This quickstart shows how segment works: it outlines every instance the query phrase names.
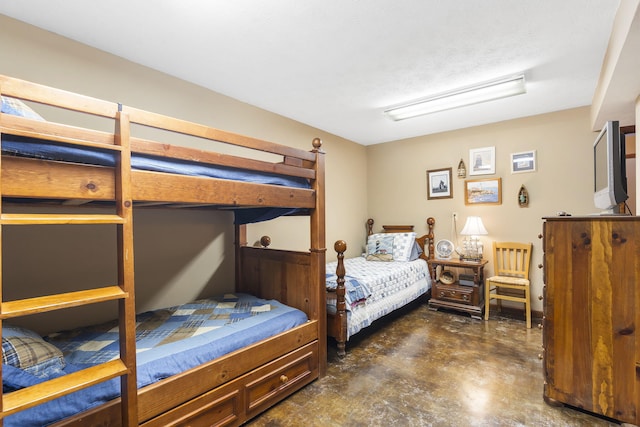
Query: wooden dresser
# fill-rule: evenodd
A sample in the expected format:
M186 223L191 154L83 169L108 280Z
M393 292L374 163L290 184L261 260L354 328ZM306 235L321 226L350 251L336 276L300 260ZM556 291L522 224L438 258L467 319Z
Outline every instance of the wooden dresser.
M567 404L623 422L640 425L640 341L637 330L640 323L640 217L626 216L591 216L587 217L560 217L546 218L543 227L544 273L544 317L543 321L544 371L544 397L548 404Z

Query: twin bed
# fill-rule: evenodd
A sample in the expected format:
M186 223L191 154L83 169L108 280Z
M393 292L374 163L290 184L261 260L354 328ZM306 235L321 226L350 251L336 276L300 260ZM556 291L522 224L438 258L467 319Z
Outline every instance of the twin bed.
M91 425L96 426L239 425L324 374L326 370L324 156L318 138L309 152L0 75L2 153L0 178L3 206L11 203L12 211L0 210L1 227L20 225L114 224L117 236L117 284L15 300L0 299L3 346L3 392L0 415L1 425ZM232 210L235 218L235 291L163 310L140 314L135 311L133 210L156 206ZM118 320L78 331L49 335L46 340L29 330L14 325L23 316L116 300ZM303 252L248 246L246 224L271 219L283 215L301 215L309 218L310 250ZM111 122L112 132L44 120L20 100L77 112ZM170 140L136 136L138 129L162 130L164 135L189 136L260 154L234 155L171 144ZM107 214L84 210L84 206L99 206L113 211ZM37 203L45 213L32 213L31 207ZM264 152L277 160L261 160ZM4 281L3 289L13 285Z
M339 356L344 356L346 344L350 337L369 326L376 320L428 293L431 287L431 280L426 260L433 258L433 230L435 223L434 218L427 218L428 233L417 238L412 226L383 226L385 233L373 233L373 220L369 219L367 223L368 228L367 251L361 257L344 259L347 244L343 241L336 242L335 249L338 254L338 261L330 262L326 266L327 306L327 325L328 335L336 340Z

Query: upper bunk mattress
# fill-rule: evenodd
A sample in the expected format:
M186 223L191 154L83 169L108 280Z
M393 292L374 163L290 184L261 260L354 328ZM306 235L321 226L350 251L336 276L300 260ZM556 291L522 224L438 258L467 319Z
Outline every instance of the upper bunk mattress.
M310 184L307 179L264 172L260 172L170 158L132 153L131 163L132 169L139 170L224 179L263 184L286 186L298 188L310 188ZM62 143L53 143L36 139L6 134L2 134L2 153L25 157L111 167L115 166L115 155L109 151Z
M212 178L307 189L312 187L308 179L272 173L249 170L163 157L132 153L131 160L131 167L135 170L158 172ZM35 139L6 134L2 134L1 143L3 154L47 160L113 167L115 163L115 155L110 151L59 143L52 143ZM234 210L236 224L246 224L270 220L285 215L289 215L300 212L300 209L284 207L258 207L256 208L239 208Z
M137 383L139 388L187 370L302 324L308 320L306 313L273 300L266 300L243 294L233 294L140 314L137 318L136 331ZM61 350L64 356L64 363L57 367L50 366L40 377L3 363L4 392L22 388L56 377L114 359L119 357L118 333L117 320L103 324L49 335L46 340ZM120 390L120 380L116 378L5 418L4 426L42 426L102 404L117 397Z

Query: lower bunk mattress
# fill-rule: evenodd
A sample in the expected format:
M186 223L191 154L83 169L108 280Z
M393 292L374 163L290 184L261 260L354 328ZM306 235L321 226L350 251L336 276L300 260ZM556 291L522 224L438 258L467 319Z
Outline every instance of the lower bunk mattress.
M136 332L137 384L139 388L187 370L302 324L308 320L306 313L273 300L266 300L243 294L229 294L223 296L144 313L137 316ZM114 359L119 357L118 332L117 321L94 326L52 334L42 339L33 332L9 326L3 326L3 389L5 393L39 383L43 381ZM7 417L3 426L43 426L100 405L119 396L121 382L116 378ZM19 360L37 355L44 359L38 362ZM31 349L24 349L26 344L34 344Z
M431 286L431 281L426 261L419 259L407 262L395 261L388 262L370 261L363 257L344 259L346 273L345 280L345 296L347 315L347 339L372 323L376 320L416 299L430 290ZM338 261L327 263L326 270L326 286L328 291L335 291L337 277L335 273ZM336 314L336 304L335 293L329 293L327 300L327 313Z

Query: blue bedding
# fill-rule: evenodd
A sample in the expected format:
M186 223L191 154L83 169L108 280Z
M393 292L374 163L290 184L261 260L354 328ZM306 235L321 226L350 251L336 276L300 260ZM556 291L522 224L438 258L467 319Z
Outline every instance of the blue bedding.
M142 387L189 369L304 323L308 320L305 313L273 300L265 300L244 294L233 294L140 314L137 318L136 335L138 387ZM119 354L117 322L50 335L45 339L63 351L66 363L63 373L68 373L117 358ZM4 426L44 426L80 412L100 405L118 396L120 382L117 378L4 418ZM6 389L17 389L42 382L44 379L3 363L3 384ZM56 372L52 377L62 375Z
M170 173L193 176L206 177L300 188L310 188L310 184L307 179L263 172L250 171L241 169L140 154L132 153L131 165L133 169L139 170ZM2 134L2 153L19 156L105 166L114 166L115 162L114 154L108 150L102 150L67 144L52 144L35 139L6 134ZM236 209L236 224L243 224L268 220L280 216L295 213L297 209L283 208L258 208L254 209Z

